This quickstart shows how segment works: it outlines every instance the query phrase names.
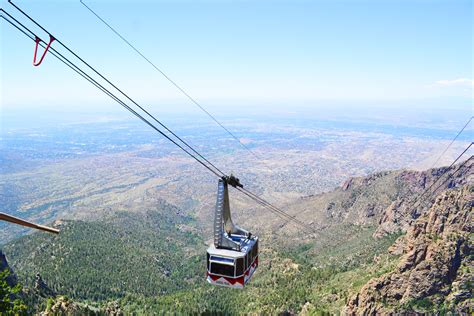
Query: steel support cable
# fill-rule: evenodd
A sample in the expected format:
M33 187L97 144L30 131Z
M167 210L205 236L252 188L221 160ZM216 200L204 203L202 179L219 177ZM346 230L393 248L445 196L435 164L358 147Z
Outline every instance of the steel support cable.
M441 187L457 173L460 171L463 166L467 164L470 160L474 158L474 156L470 155L472 156L466 160L457 167L455 171L448 175L446 179L430 193L432 194L436 193L437 190ZM426 202L430 202L430 201L426 199L422 201L421 204L423 207L427 205ZM433 204L428 204L429 208L431 208Z
M457 166L457 167L452 173L448 174L445 180L440 183L442 184L439 185L434 189L430 192L430 196L431 196L436 193L436 191L440 188L452 177L461 170L462 166L463 167L474 158L474 157L472 154L469 158ZM424 205L425 202L426 204L427 199L423 199L425 200L419 201L419 204Z
M473 118L471 115L471 117L467 122L457 134L451 141L441 154L439 155L437 159L429 169L433 169L437 163L450 147L459 136L469 124L472 120ZM410 208L414 207L416 204L416 200L420 198L423 195L430 189L428 187L428 189L424 191L421 195L417 197L414 197L407 203L412 205L408 208ZM458 160L456 159L455 161L451 166ZM412 203L413 201L413 205Z
M241 140L237 137L228 129L222 124L208 111L195 99L190 95L179 85L173 80L162 70L151 61L140 51L123 36L113 27L107 22L98 14L81 0L80 0L81 4L86 8L114 33L124 42L146 61L149 64L157 71L169 82L191 101L194 104L198 107L233 138L246 150L259 160L263 162L263 160L253 151L240 141ZM265 167L272 172L272 170L264 163Z
M432 169L438 162L441 158L447 151L450 147L456 140L464 130L467 127L474 117L472 115L471 117L463 127L451 141L441 154L439 155L437 159L433 164L430 169Z
M449 167L447 167L445 171L426 189L417 197L415 201L409 208L409 209L414 208L424 195L441 179L452 167L469 149L474 143L472 141L469 146L452 162ZM468 159L469 161L472 157Z
M462 163L458 165L455 171L454 171L450 174L448 174L447 178L439 185L433 190L432 189L431 196L449 180L456 174L470 161L474 158L474 157L472 154L471 157L466 160ZM426 205L427 200L426 199L420 203L423 205Z
M207 165L191 153L185 148L172 139L162 131L130 107L111 92L86 73L56 50L52 47L49 47L53 55L81 76L99 89L106 94L141 120L174 144L205 167L219 178L225 174L220 174ZM36 38L37 35L26 27L13 17L7 12L2 9L0 9L3 12L20 25ZM16 25L12 22L7 19L2 15L1 17L28 37L34 41L35 39L22 30ZM41 41L40 45L44 47Z
M467 164L470 160L474 158L473 154L472 156L459 165L455 171L449 175L447 177L441 184L432 191L432 193L434 193L443 185L452 177L461 170L462 167Z
M121 100L82 70L72 62L52 47L51 48L52 51L62 57L64 60L56 55L53 55L60 60L110 97L140 119L145 123L154 129L193 158L217 176L220 177L226 174L222 173L218 168L215 168L223 174L220 175L209 167L164 133ZM284 216L289 220L294 222L306 228L311 232L314 232L314 230L300 221L269 203L246 189L245 192L241 191L255 201L271 210ZM105 80L109 83L109 81L73 52L58 40L59 43L85 64ZM8 13L2 9L0 9L2 11L34 36L38 36ZM48 35L52 35L43 28L35 21L10 1L9 2L13 5L38 26L44 30ZM35 40L7 19L2 16L5 20L14 26L32 40ZM110 84L115 87L111 82ZM44 47L42 43L40 44ZM123 92L119 91L123 94Z
M220 170L185 141L176 134L149 112L124 92L120 89L107 78L98 71L83 59L61 41L55 37L56 42L57 42L68 51L72 54L79 60L104 80L126 98L160 125L186 146L198 156L201 158L223 175L226 174ZM51 36L53 35L10 0L7 1L26 17L46 33Z

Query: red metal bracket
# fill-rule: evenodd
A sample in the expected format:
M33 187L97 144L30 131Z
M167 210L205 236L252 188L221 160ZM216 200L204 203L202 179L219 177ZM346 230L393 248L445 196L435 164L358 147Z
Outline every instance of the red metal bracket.
M42 62L52 43L55 39L51 34L50 36L50 40L46 47L44 52L39 61L36 61L38 48L39 44L42 40L40 38L36 36L35 42L36 42L35 50L34 53L33 66L39 66Z

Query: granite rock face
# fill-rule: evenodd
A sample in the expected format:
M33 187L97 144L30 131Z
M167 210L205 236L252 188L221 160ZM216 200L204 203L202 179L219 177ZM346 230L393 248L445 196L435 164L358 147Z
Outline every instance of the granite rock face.
M381 213L379 218L377 230L373 236L378 237L398 231L407 231L417 218L428 211L432 203L428 197L429 193L425 195L419 200L416 199L427 189L431 188L429 192L440 186L436 191L440 192L444 190L460 187L472 182L472 177L474 166L474 158L462 164L453 167L453 170L447 170L447 167L432 169L422 172L408 171L404 171L397 175L396 181L403 184L410 194L399 194ZM435 184L435 182L442 174L453 174L446 182L441 181ZM441 180L446 179L441 177Z
M474 265L472 259L473 242L471 237L473 230L472 210L474 198L474 186L466 185L455 190L448 190L438 196L428 212L421 215L410 227L406 235L401 237L389 251L402 254L400 261L395 271L371 280L356 294L349 299L345 311L349 315L358 315L397 314L401 312L435 312L443 310L462 314L472 312L473 307L472 290L472 283L474 279Z

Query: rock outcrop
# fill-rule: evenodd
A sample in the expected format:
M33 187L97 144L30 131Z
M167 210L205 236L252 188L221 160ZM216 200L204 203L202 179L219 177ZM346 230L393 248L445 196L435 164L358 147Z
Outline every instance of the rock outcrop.
M40 274L38 272L35 277L35 281L33 289L34 289L35 294L44 297L49 297L54 296L56 295L53 290L51 290L43 280Z
M3 270L8 269L10 273L6 279L7 284L11 287L15 286L17 283L17 278L8 264L8 263L5 256L1 250L0 251L0 271L5 271Z
M472 291L472 283L474 279L474 265L472 259L473 241L469 238L473 231L472 209L474 201L474 186L466 185L458 189L451 189L439 195L429 210L418 218L408 230L406 236L400 237L391 250L395 252L402 252L402 257L395 271L371 280L355 295L348 301L345 312L352 315L367 315L390 314L416 312L439 312L446 311L458 314L471 313L473 308Z

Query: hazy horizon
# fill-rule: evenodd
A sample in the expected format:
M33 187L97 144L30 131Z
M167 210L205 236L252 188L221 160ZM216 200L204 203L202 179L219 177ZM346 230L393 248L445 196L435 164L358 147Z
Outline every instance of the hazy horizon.
M215 103L225 101L253 104L289 104L287 111L295 104L311 104L330 102L343 102L351 109L355 103L376 103L381 107L397 106L408 109L420 101L435 107L463 106L473 100L472 55L472 2L459 0L430 2L414 1L359 2L301 1L256 2L234 1L153 2L145 1L133 2L85 1L191 95L206 106L213 107ZM187 100L158 73L138 56L77 1L21 1L20 5L56 36L138 101L147 104L186 104ZM0 24L2 45L0 62L2 81L2 106L28 109L28 105L84 107L110 102L101 93L49 54L40 67L31 66L34 43L2 20ZM0 5L44 38L48 37L2 0ZM52 46L64 52L56 42Z

